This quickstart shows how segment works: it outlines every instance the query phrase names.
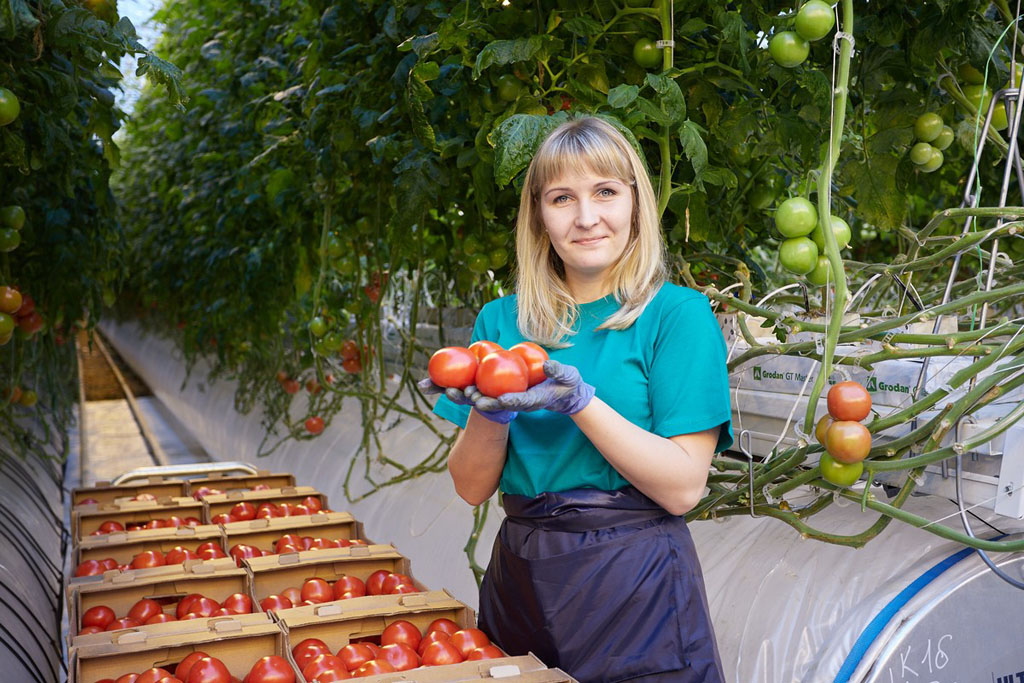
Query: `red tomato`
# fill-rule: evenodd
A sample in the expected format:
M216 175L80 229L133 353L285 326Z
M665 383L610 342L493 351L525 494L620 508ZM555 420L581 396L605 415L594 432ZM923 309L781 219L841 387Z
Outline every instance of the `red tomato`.
M155 501L156 497L152 494L148 493L140 493L131 500L138 501Z
M195 614L204 618L212 616L221 606L217 601L207 597L200 597L191 602L185 614Z
M187 613L194 602L204 596L198 593L191 593L182 598L178 603L175 610L177 618L181 618Z
M260 658L250 671L246 678L248 683L295 683L295 673L291 666L285 658L275 655L271 655Z
M165 520L167 527L179 528L185 525L184 519L176 515L172 515Z
M361 372L362 366L361 362L359 358L353 358L351 359L344 359L342 362L342 367L344 371L350 374L357 374Z
M374 659L364 664L352 673L354 677L369 677L384 673L391 673L397 671L390 663L382 659Z
M866 418L870 412L872 402L869 392L860 384L853 381L846 381L835 384L829 391L827 395L828 412L835 421L851 421L858 422Z
M77 636L90 635L92 634L104 632L105 627L98 626L92 625L94 626L87 626L78 631Z
M305 420L304 426L307 432L314 435L319 435L324 429L324 420L318 416L312 416Z
M116 679L115 683L134 683L138 678L139 674L135 673L128 673L130 674L125 674L120 677Z
M847 464L854 464L862 461L868 455L871 445L871 435L868 429L859 422L851 421L836 421L828 429L826 436L826 449L836 462Z
M165 558L166 565L173 565L182 564L186 561L191 559L193 560L200 559L198 555L195 552L181 546L176 546L166 553Z
M346 340L342 345L339 352L342 359L347 361L357 359L360 357L360 353L358 345L354 340Z
M153 667L140 674L135 683L157 683L162 679L171 676L171 673L165 669Z
M97 605L90 608L84 612L81 618L81 625L84 627L95 626L104 628L116 618L114 611L109 607L105 605Z
M509 351L517 354L522 358L526 365L528 370L528 383L530 387L544 381L547 377L543 369L543 362L549 358L547 352L537 344L533 342L525 341L510 347Z
M291 545L297 547L301 545L301 537L296 534L290 533L286 534L276 541L275 548L277 552L281 552L280 547L287 545Z
M220 513L211 517L211 524L227 524L232 522L239 521L233 517L228 513Z
M229 596L222 601L222 606L235 614L248 614L252 612L252 601L250 597L243 593L236 593Z
M412 584L403 582L397 585L391 593L394 594L400 594L415 593L420 591Z
M262 610L267 612L290 608L294 606L291 600L280 595L271 595L260 601L260 606Z
M352 679L352 675L345 668L338 669L323 673L311 682L309 683L334 683L337 681Z
M198 660L209 656L205 652L199 651L195 651L185 657L176 667L173 674L179 679L186 680L192 667Z
M256 508L254 503L242 501L233 506L229 513L231 517L238 521L243 521L255 519L256 515Z
M98 560L85 560L76 567L74 575L77 577L98 575L103 573L107 569Z
M126 617L116 619L106 626L104 630L107 631L111 631L130 628L135 628L141 625L141 623L133 619Z
M392 573L382 569L372 572L366 581L366 589L368 595L380 595L384 594L382 587L384 580Z
M259 549L253 546L245 544L237 544L228 551L230 555L236 562L237 566L242 567L242 560L245 559L262 556L262 551Z
M222 661L214 657L207 656L197 659L189 671L188 677L185 683L230 683L231 675L229 671Z
M397 586L401 584L412 584L413 582L409 576L403 574L389 573L382 583L382 588L383 594L394 594Z
M264 490L269 490L270 488L269 484L262 483L261 484L257 484L252 487L251 490L255 491Z
M349 671L341 658L327 652L315 656L302 668L302 675L307 681L311 681L326 673L332 673L340 670Z
M199 526L201 523L199 519L195 517L185 517L184 520L185 525L191 527Z
M323 549L332 548L336 547L332 541L323 538L317 537L318 538L313 538L309 548L311 550L318 550Z
M135 555L131 563L131 568L136 569L163 566L167 563L162 552L158 550L148 550Z
M165 520L161 519L152 519L143 525L143 528L148 529L152 529L165 528L167 525Z
M431 622L426 629L426 634L435 631L441 631L450 635L460 630L460 628L457 623L450 619L446 618L438 618Z
M357 577L346 575L342 575L334 584L332 588L334 599L341 599L351 597L360 597L366 595L366 587L364 582Z
M307 638L296 645L292 650L292 655L301 671L308 663L317 656L321 654L332 654L330 648L322 640L315 638Z
M98 561L105 571L108 570L118 569L119 566L115 559L109 557Z
M500 649L493 645L487 645L473 650L466 656L466 661L502 658L505 655Z
M525 391L529 385L528 379L529 373L526 363L519 355L510 351L500 351L489 354L481 361L476 375L476 387L486 396L497 397L505 393Z
M278 517L282 516L277 505L269 502L259 504L257 511L257 518L268 517Z
M153 599L145 598L136 602L130 609L127 616L141 623L145 622L163 611L160 603Z
M318 393L323 389L320 385L316 380L311 378L306 381L305 385L307 392L313 395Z
M308 496L302 500L301 504L307 507L311 512L315 512L319 511L323 509L323 505L319 498L312 496Z
M197 549L196 554L199 559L206 560L217 559L227 557L227 555L219 545L214 544L210 544L205 547L201 546Z
M299 391L301 386L298 380L292 379L286 379L282 384L284 391L289 394L295 394Z
M414 652L423 636L417 627L409 621L400 619L391 623L386 627L381 635L381 642L382 646L394 643L402 643L409 646Z
M174 616L163 612L155 615L143 623L146 625L160 623L164 623L177 620Z
M421 657L422 664L426 666L437 666L460 663L464 660L464 656L451 642L444 640L439 640L429 644L424 650Z
M469 349L462 347L445 347L436 351L431 357L428 364L428 373L434 384L443 387L452 387L463 389L473 383L479 363L475 354Z
M343 663L348 671L353 671L357 669L365 663L375 658L375 653L366 643L349 643L338 651L337 656Z
M289 587L281 591L280 595L290 601L294 605L298 605L302 601L300 588L296 587Z
M450 642L450 634L437 630L428 632L423 637L417 649L418 654L422 657L425 650L431 643L438 641Z
M395 671L404 671L414 669L420 665L420 658L414 648L404 643L390 643L382 646L381 651L382 658L394 667Z
M477 358L478 361L482 361L485 356L493 352L503 350L501 346L495 342L484 340L479 340L474 342L468 347L470 351L472 351Z
M458 631L451 635L450 642L459 650L464 658L474 649L491 644L489 637L481 630L474 628L468 628Z
M119 522L111 520L106 520L99 527L99 531L103 534L111 533L117 531L125 531L125 527Z
M83 499L79 501L78 505L82 505L97 504L99 500L89 497Z
M321 578L311 578L304 582L301 589L301 594L302 600L309 600L318 603L330 602L333 598L333 591L329 583L325 580Z

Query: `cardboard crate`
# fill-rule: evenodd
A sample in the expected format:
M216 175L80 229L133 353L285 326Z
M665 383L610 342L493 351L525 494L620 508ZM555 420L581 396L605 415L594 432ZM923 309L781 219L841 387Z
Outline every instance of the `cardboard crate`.
M159 633L131 629L79 637L69 656L69 683L94 683L105 678L116 678L126 673L139 673L155 666L172 671L179 662L194 651L202 651L223 661L235 678L242 679L262 656L275 655L289 658L285 635L281 628L264 613L168 623ZM297 680L301 674L296 671Z
M338 539L359 539L369 542L365 537L362 525L348 512L333 512L325 514L258 519L238 522L233 522L221 525L225 534L225 542L227 549L237 544L242 543L255 546L263 550L273 551L274 543L285 534L294 533L302 536L321 537L333 540Z
M433 667L421 667L404 672L383 674L358 679L370 683L399 683L404 682L427 683L458 683L470 681L498 679L504 681L513 681L521 683L580 683L563 671L556 669L549 669L533 654L521 656L468 662L450 665Z
M270 595L279 594L288 587L300 588L305 580L312 578L323 578L331 584L343 575L355 576L365 582L370 574L381 569L410 576L419 590L426 590L411 573L410 562L390 545L370 545L307 551L246 559L244 563L250 573L254 600L257 604ZM334 603L357 603L368 598L352 598Z
M217 525L201 525L194 527L147 529L129 532L116 532L99 536L87 536L73 551L73 565L76 566L83 561L91 559L101 560L107 557L113 557L119 564L129 564L136 554L149 550L159 550L164 553L179 545L194 550L199 545L208 541L215 541L225 552L223 529Z
M200 487L205 486L218 489L226 492L250 490L255 485L266 485L273 489L289 487L294 487L296 483L294 474L288 473L272 473L266 470L260 470L254 475L226 475L222 473L215 473L205 477L189 479L186 494L191 495Z
M215 494L204 496L203 501L207 506L207 516L204 521L209 521L219 514L228 514L238 502L250 502L258 508L259 504L267 502L277 505L284 503L299 504L305 497L312 496L320 500L323 509L328 509L327 497L313 487L305 486L295 486L276 489L253 491L238 491L222 494Z
M151 476L145 481L115 487L108 482L97 482L93 487L81 487L72 490L72 506L82 505L81 501L92 497L99 504L122 502L144 493L153 495L157 498L172 497L185 497L189 495L189 485L185 480L166 478L159 476Z
M249 575L245 569L237 567L230 557L214 560L190 562L185 565L167 566L127 572L110 572L92 581L78 583L71 588L69 599L69 636L74 644L75 635L81 627L81 616L90 608L100 605L109 606L118 618L127 616L128 610L142 598L153 598L164 604L164 611L173 615L179 600L191 593L199 593L220 602L232 594L243 593L250 596ZM144 628L164 627L160 624Z
M206 515L204 503L188 497L166 497L153 501L127 501L123 502L80 506L72 510L71 527L73 543L78 544L97 530L104 521L110 520L117 521L126 527L128 523L144 523L156 519L165 519L173 515L181 517L197 517L201 523L209 519Z

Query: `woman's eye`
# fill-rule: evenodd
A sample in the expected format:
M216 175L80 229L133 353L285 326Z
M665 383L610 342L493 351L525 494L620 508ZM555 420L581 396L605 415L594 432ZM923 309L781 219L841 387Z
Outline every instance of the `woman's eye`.
M559 204L564 203L570 199L568 195L561 195L557 197L553 200L554 205L555 204Z
M611 197L616 195L615 191L609 188L602 188L599 192L600 195L606 197Z

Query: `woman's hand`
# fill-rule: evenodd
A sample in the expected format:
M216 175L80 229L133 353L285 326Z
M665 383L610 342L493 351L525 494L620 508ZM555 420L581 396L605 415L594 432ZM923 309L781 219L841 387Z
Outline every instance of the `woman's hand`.
M452 387L445 388L435 384L429 377L418 382L418 386L424 394L433 395L444 393L447 398L457 405L466 405L474 407L480 415L493 422L500 424L507 424L516 417L517 412L490 405L482 409L479 404L480 400L492 401L494 400L484 396L474 385L470 385L463 389Z
M583 381L578 371L574 366L563 364L553 360L546 360L543 365L547 379L523 392L506 393L496 398L485 397L473 386L467 387L466 392L472 399L477 410L535 411L543 409L567 415L573 415L587 406L596 393L594 387Z

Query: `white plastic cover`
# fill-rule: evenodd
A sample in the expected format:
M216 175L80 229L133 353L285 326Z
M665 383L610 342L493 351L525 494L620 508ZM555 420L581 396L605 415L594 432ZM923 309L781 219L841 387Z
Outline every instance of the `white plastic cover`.
M863 630L894 597L941 560L959 551L961 546L896 521L862 550L805 539L777 519L742 517L693 523L691 528L703 566L711 609L728 680L739 683L832 680ZM412 561L414 575L430 588L447 588L459 599L476 606L476 587L462 550L472 527L471 508L456 497L447 473L426 476L385 489L352 505L343 504L342 484L346 463L356 453L361 434L359 404L351 401L318 440L288 443L258 465L294 472L300 484L312 484L328 495L335 508L345 508L363 522L370 539L392 543ZM168 340L144 335L136 326L107 324L102 327L122 356L193 433L215 459L252 459L263 434L259 414L238 415L233 408L234 383L205 384L205 365L197 364L190 383L181 390L185 374L181 357ZM401 420L383 435L385 451L414 463L433 448L437 439L421 423ZM811 519L811 525L831 533L857 534L875 522L876 515L841 500ZM926 495L909 500L906 509L959 530L953 502ZM478 561L484 565L501 515L495 506L479 541ZM976 513L1003 532L1024 531L1023 524L977 508ZM941 576L922 590L941 599L948 587ZM1024 590L1011 593L1012 609L1024 609ZM977 533L991 536L993 531L978 522ZM975 554L963 563L981 563ZM899 623L907 614L901 611L893 621Z

